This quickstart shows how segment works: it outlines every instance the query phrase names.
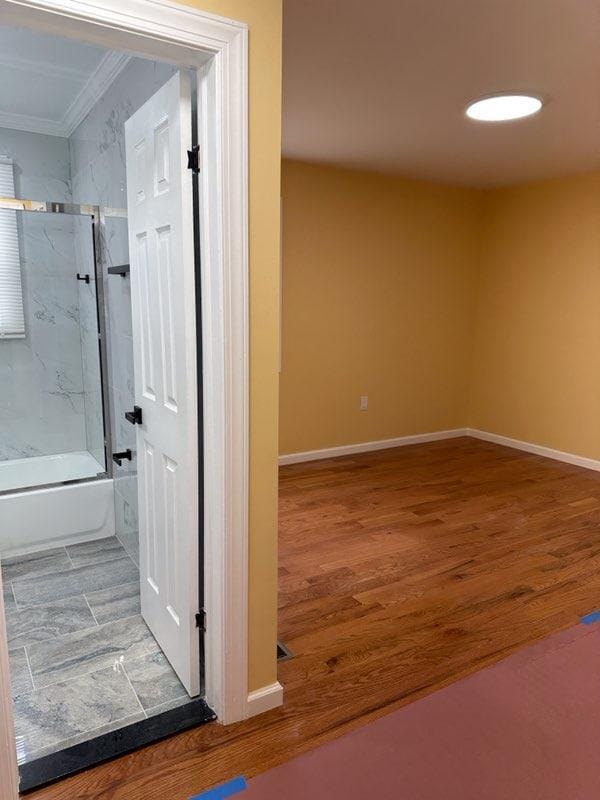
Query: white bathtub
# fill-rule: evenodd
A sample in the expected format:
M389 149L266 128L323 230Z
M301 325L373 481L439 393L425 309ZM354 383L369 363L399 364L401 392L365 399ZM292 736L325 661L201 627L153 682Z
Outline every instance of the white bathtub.
M10 460L0 461L0 492L10 490L40 486L84 478L93 477L105 471L101 464L87 451Z
M0 492L7 492L0 495L0 556L15 555L24 552L115 535L113 482L111 478L61 486L60 482L92 477L105 470L87 451L73 453L0 462ZM53 483L59 485L36 489L35 485L42 486ZM23 491L26 486L32 486L31 490Z

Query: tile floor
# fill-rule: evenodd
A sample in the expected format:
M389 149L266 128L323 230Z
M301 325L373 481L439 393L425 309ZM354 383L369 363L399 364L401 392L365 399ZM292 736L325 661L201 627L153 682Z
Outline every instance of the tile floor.
M10 658L18 757L21 764L151 716L189 701L188 696L140 615L139 578L138 568L115 537L3 559L1 564Z

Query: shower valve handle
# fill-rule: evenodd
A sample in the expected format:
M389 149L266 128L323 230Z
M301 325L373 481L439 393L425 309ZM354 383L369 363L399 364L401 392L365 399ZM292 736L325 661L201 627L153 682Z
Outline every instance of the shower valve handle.
M125 418L132 424L142 424L142 410L140 406L134 405L133 410L125 413Z

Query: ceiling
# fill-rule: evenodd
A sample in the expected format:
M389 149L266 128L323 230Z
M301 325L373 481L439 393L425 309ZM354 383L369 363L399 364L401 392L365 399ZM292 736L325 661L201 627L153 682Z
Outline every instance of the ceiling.
M284 0L284 155L291 158L386 172L456 184L487 187L600 169L600 0L351 0ZM463 114L466 104L473 99L501 91L531 91L547 101L541 112L529 119L493 124L472 121Z
M59 37L37 33L21 28L0 26L0 126L60 136L68 137L84 118L129 60L128 56Z

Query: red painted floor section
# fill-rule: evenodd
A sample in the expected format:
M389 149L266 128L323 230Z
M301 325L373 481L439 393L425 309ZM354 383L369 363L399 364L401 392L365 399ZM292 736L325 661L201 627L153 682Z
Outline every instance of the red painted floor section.
M340 738L252 779L239 800L391 800L600 800L600 624L588 626L581 624L518 652L499 663Z

